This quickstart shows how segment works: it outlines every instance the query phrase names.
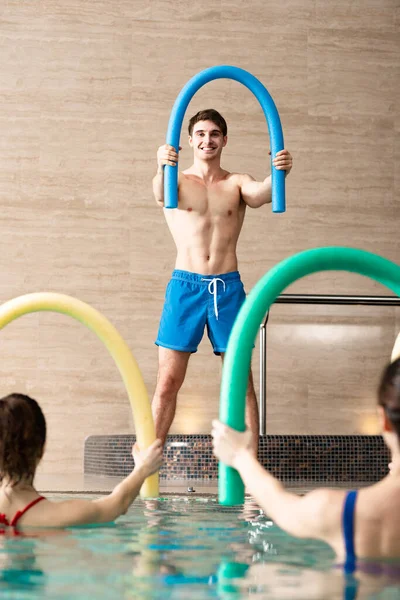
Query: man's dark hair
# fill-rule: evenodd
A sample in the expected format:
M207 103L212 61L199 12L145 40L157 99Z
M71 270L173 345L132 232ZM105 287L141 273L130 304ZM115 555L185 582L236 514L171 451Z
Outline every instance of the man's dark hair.
M227 135L227 125L225 120L219 112L214 109L205 109L197 113L189 120L188 129L189 136L192 136L194 125L200 121L204 121L209 120L216 124L220 129L224 137Z

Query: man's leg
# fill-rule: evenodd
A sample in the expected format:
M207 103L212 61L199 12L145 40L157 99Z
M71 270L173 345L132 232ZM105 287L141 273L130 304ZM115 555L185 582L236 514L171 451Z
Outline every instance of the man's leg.
M225 351L227 347L230 334L236 318L246 298L245 291L238 271L219 276L225 283L218 296L218 302L219 318L214 318L209 316L207 321L208 335L212 344L215 353L220 354L223 361ZM257 458L259 439L259 428L258 405L253 383L253 377L250 369L247 391L246 394L246 413L245 411L246 424L252 433L252 446L254 454Z
M175 415L177 395L183 383L186 374L188 362L191 354L190 352L182 352L165 348L160 346L159 349L159 365L156 389L153 399L152 406L152 411L155 424L156 436L165 444L167 435Z
M252 433L252 446L254 454L257 458L258 453L259 437L259 412L257 399L254 387L252 371L250 369L249 379L246 394L246 406L245 417L246 425ZM224 359L224 354L220 354L223 361Z
M250 370L249 380L246 395L246 424L249 428L252 433L252 440L253 450L256 458L258 454L259 436L259 411L257 399L254 387L252 371Z

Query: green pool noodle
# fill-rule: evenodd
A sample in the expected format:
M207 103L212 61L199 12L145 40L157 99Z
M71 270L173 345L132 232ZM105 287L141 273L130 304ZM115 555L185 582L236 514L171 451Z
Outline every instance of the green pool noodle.
M280 262L258 281L244 303L235 322L230 336L224 361L220 397L220 421L239 431L245 431L245 400L253 347L261 322L276 299L290 284L303 277L321 271L335 270L353 272L373 279L392 290L396 294L400 297L400 266L378 255L359 249L335 246L311 249L299 253ZM231 506L244 504L244 485L238 471L220 462L219 467L219 501L221 505Z

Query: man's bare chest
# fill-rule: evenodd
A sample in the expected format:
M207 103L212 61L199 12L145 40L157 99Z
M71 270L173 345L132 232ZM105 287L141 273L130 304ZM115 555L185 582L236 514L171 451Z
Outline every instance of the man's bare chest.
M179 198L179 207L190 212L196 212L200 214L209 214L214 216L221 215L232 215L239 212L241 207L241 199L239 187L231 181L222 181L209 185L197 181L190 178L185 177L180 181Z

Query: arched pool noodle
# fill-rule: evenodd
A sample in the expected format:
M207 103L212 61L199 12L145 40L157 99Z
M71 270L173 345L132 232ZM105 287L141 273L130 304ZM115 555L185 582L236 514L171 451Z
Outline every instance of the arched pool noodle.
M393 362L397 359L400 358L400 333L399 333L395 342L392 353L391 358L391 362Z
M129 348L114 326L99 312L89 305L71 296L55 293L32 293L15 298L0 306L0 329L4 328L7 324L21 316L29 313L41 311L49 311L61 313L70 316L84 324L96 334L105 345L116 363L125 385L131 405L138 443L141 448L147 448L155 439L155 430L149 400L143 379L136 361L132 355ZM141 490L141 496L146 498L158 496L158 474L154 474L145 481Z
M235 80L247 87L256 97L261 106L267 121L269 131L271 150L271 160L276 153L284 148L283 134L279 115L274 102L268 91L259 80L247 71L237 67L226 65L220 65L203 70L192 78L181 90L173 106L169 121L166 139L166 143L178 150L182 125L185 113L189 103L196 92L207 83L214 80L224 78ZM272 212L281 213L285 211L285 172L277 169L271 164L272 190ZM164 208L176 208L178 204L178 168L166 165L164 173Z
M400 296L400 266L377 255L357 249L342 247L326 247L304 251L281 262L260 279L245 301L234 324L229 340L223 367L220 403L220 421L242 432L245 427L245 398L253 346L261 322L269 308L286 287L298 279L319 271L334 270L349 271L372 278L389 288ZM220 463L219 468L219 502L230 506L244 503L244 488L243 483L237 471Z

